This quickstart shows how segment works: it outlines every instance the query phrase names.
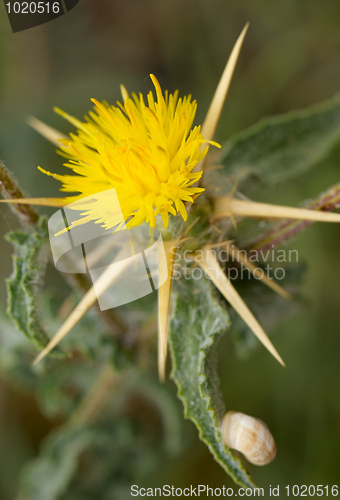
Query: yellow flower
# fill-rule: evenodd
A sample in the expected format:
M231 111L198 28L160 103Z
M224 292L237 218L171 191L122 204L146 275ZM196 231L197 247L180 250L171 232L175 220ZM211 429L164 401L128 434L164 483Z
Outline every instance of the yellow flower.
M72 170L75 174L67 175L52 174L40 168L45 173L63 182L62 191L79 194L65 199L67 203L114 188L116 191L124 219L130 228L149 221L151 226L155 227L155 217L160 214L165 227L168 227L169 214L175 215L179 212L185 221L187 217L185 202L193 202L194 197L200 194L204 189L194 185L201 178L202 172L193 172L194 167L207 153L208 147L202 148L202 144L209 142L204 140L199 126L192 128L197 106L196 101L192 101L190 96L178 99L178 92L163 95L160 85L154 75L150 75L156 91L157 100L155 101L152 91L148 92L146 105L142 94L129 96L126 90L122 87L123 104L119 103L115 106L92 99L95 104L94 110L82 122L56 108L56 112L60 114L78 129L77 134L70 134L70 138L62 139L63 146L59 152L69 160L64 165ZM78 225L93 220L107 229L115 227L119 222L115 213L111 213L104 205L108 201L104 195L91 205L81 205L83 217L74 223Z

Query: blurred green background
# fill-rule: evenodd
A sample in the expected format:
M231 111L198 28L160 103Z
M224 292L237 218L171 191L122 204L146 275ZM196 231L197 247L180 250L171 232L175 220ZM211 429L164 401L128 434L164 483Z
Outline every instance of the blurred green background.
M16 34L11 33L4 6L0 3L0 157L31 196L58 195L58 183L38 172L37 165L55 172L62 162L55 149L26 124L26 116L33 115L67 134L70 126L51 111L55 105L80 118L91 108L90 97L113 103L119 98L119 84L123 83L130 90L146 93L152 86L148 74L155 73L164 89L179 90L181 94L191 93L198 102L197 124L201 122L234 42L246 22L250 20L250 26L217 134L217 140L223 142L232 134L254 123L262 117L308 106L333 96L340 89L340 3L336 0L285 0L208 0L80 0L79 5L66 15L48 24ZM339 482L340 414L340 345L339 334L340 312L340 230L337 226L316 224L291 244L309 264L303 287L306 304L296 316L283 317L273 333L275 344L288 366L283 370L262 347L248 359L238 359L229 333L220 345L220 375L227 408L245 412L266 420L276 439L279 454L272 464L263 468L249 467L258 485L316 484L331 485ZM6 500L13 497L22 465L38 453L40 441L57 422L47 421L40 412L32 394L22 393L4 373L0 381L0 498ZM184 448L174 459L166 458L154 466L148 485L173 484L179 487L193 484L232 485L197 436L193 424L186 421L184 428L187 438ZM340 147L298 182L287 183L261 195L261 200L294 205L317 194L339 180ZM11 273L11 246L1 239L1 303L5 301L4 279ZM18 226L14 216L5 207L0 215L0 229L2 234ZM169 382L169 390L175 393L175 387Z

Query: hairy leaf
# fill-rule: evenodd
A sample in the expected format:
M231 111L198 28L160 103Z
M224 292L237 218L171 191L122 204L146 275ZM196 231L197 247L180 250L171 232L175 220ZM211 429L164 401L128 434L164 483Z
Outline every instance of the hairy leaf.
M59 498L61 494L65 492L76 471L78 466L79 456L94 439L94 432L87 428L68 428L66 427L50 435L43 447L41 454L37 459L33 461L24 469L20 487L21 498L29 500L55 500Z
M332 99L302 111L296 111L285 114L264 119L253 126L231 138L223 147L219 164L222 164L222 168L207 172L206 185L213 184L224 190L230 189L230 183L236 181L241 191L246 189L250 183L270 186L299 176L325 157L340 140L340 95ZM226 194L220 190L219 194Z
M7 311L9 316L16 325L19 330L23 333L40 348L44 346L48 342L48 338L40 322L39 315L39 296L41 292L42 284L42 280L47 262L47 243L48 233L46 220L43 216L38 223L36 231L12 231L6 235L6 239L13 244L15 251L13 257L13 273L7 281L7 290L8 296Z
M219 382L216 370L216 346L220 337L230 324L229 317L213 294L210 283L203 277L199 279L186 279L176 297L174 310L171 318L170 339L170 345L173 367L172 376L178 388L178 394L183 403L185 411L185 416L193 421L199 430L200 438L206 444L216 460L223 468L237 483L245 487L250 487L254 486L244 467L239 459L223 442L220 428L225 409L221 394L219 390Z

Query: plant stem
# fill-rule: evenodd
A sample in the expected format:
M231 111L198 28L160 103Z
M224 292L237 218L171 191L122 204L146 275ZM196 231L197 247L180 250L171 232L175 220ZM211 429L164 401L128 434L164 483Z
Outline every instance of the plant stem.
M20 189L17 184L13 179L9 171L0 159L0 191L5 199L10 199L25 198L24 193ZM10 207L13 212L17 215L20 222L24 225L35 226L39 219L39 213L30 205L11 204Z

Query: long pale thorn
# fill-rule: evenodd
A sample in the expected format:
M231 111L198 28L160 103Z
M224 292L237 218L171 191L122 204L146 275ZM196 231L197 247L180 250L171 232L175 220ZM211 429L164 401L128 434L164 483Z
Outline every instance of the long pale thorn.
M230 86L239 55L249 24L247 23L241 33L234 46L217 87L204 121L202 127L202 134L205 140L211 140L213 139ZM193 171L197 172L203 169L205 164L205 158L196 165Z
M244 302L223 271L212 250L208 247L204 247L196 259L197 262L225 298L240 316L257 337L273 356L285 367L285 364L265 332L252 313Z
M13 199L6 199L0 200L0 203L21 204L26 204L39 206L62 207L63 207L70 203L69 201L64 198L17 198Z
M169 312L171 288L173 272L174 255L179 243L172 241L163 241L165 256L159 251L159 281L164 283L158 288L158 369L160 381L165 381L165 374L167 351L168 332Z
M118 266L117 260L119 260L119 256L117 256L114 261L115 266L109 265L96 281L95 286L91 287L54 336L47 345L36 358L33 363L35 365L39 362L58 345L65 336L73 329L101 295L109 288L130 263L129 259L127 259L120 261Z
M54 144L58 147L62 145L60 141L62 139L67 139L67 136L50 126L41 121L33 116L29 116L27 119L27 123L35 130L41 135Z
M249 269L257 279L261 280L265 284L274 291L284 298L288 300L292 299L291 295L284 289L275 281L267 276L264 271L247 258L247 256L233 244L226 244L226 247L229 254L245 267Z
M220 219L226 217L240 216L242 217L265 218L269 219L273 218L305 220L327 222L340 222L340 214L327 212L323 211L291 207L241 200L229 197L221 197L214 200L214 211L213 220Z

